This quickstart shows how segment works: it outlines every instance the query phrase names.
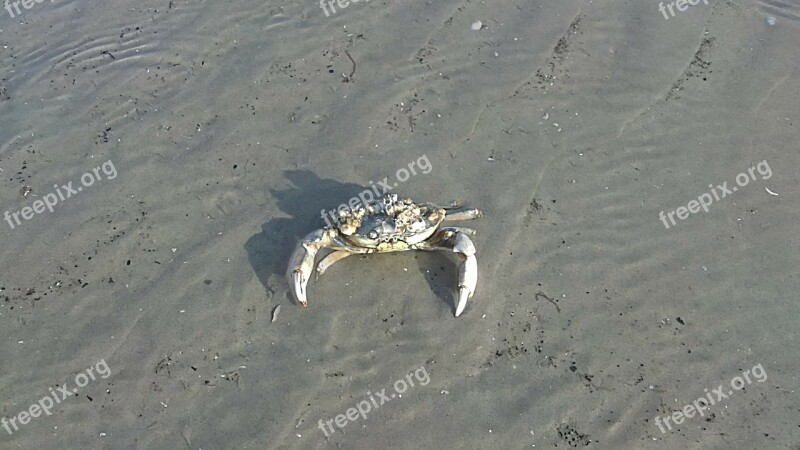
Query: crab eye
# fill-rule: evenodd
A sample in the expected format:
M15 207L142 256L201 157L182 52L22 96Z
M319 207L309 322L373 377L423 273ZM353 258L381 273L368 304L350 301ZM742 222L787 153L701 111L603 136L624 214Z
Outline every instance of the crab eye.
M376 239L378 237L378 233L374 230L372 230L368 235L369 238L372 239Z

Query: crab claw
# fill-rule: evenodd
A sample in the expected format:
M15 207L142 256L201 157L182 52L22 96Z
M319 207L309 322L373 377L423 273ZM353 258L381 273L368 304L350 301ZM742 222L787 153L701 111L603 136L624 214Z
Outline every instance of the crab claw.
M304 308L308 307L307 301L306 290L306 286L308 281L308 277L303 275L300 270L296 270L292 275L293 286L292 291L294 295L297 300Z
M296 299L303 307L307 307L306 287L310 277L314 270L315 257L326 238L325 230L316 230L305 237L300 242L292 254L287 270L287 274L293 294Z
M468 300L474 293L476 289L478 272L477 265L477 261L475 255L476 251L474 245L467 235L460 232L455 235L453 251L459 254L462 261L459 267L459 297L455 313L456 317L460 316L466 306Z

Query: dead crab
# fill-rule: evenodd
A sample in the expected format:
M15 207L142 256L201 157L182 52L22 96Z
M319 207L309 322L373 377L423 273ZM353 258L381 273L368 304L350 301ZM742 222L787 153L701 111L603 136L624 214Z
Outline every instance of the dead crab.
M387 194L380 199L356 206L356 208L340 211L333 225L311 232L298 245L291 256L287 272L293 295L303 307L307 307L306 287L314 267L316 254L323 248L332 250L316 267L317 278L334 263L350 255L415 250L442 250L456 252L460 258L458 287L459 291L455 314L458 318L475 290L477 282L477 262L475 256L476 250L468 235L474 235L476 231L461 227L441 226L443 221L469 220L481 217L483 213L476 209L461 209L454 203L447 208L425 203L417 204L410 199L398 200L397 194Z

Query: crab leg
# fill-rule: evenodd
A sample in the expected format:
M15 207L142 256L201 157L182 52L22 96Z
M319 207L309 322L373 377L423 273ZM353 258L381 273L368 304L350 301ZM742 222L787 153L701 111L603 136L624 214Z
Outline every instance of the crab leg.
M344 250L337 250L325 256L317 265L316 271L316 275L315 279L319 279L320 276L332 265L340 260L345 258L354 254L352 252Z
M434 209L440 209L451 210L460 209L462 205L460 204L462 203L456 200L454 200L450 202L448 206L442 206L432 203L427 203L428 206Z
M471 228L465 227L449 226L445 228L448 229L453 230L459 232L460 232L469 236L475 236L478 234L477 230Z
M303 307L307 307L306 287L311 275L314 271L315 258L318 252L325 247L335 251L325 256L321 261L317 273L317 278L332 264L350 254L370 253L369 249L357 248L343 241L336 236L336 231L326 228L314 231L305 236L296 247L290 259L286 275L289 281L293 295Z
M483 214L480 210L476 209L469 209L465 210L461 210L453 212L447 212L444 221L455 221L470 220L480 218Z

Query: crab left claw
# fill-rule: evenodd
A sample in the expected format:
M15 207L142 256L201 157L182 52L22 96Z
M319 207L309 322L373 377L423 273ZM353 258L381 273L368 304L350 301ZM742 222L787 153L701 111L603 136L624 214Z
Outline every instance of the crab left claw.
M475 255L476 251L474 245L467 235L459 231L455 235L453 251L457 253L462 261L459 267L458 278L459 297L455 313L455 317L460 316L467 304L468 299L472 297L476 289L478 272L477 265L477 261Z
M468 233L475 234L474 230L458 227L445 227L440 230L438 234L432 237L430 242L427 246L420 248L426 250L438 250L451 251L457 254L461 262L458 268L458 298L456 305L455 317L460 316L466 307L468 301L472 296L476 290L478 274L477 261L475 256L476 250L472 240L468 237Z

